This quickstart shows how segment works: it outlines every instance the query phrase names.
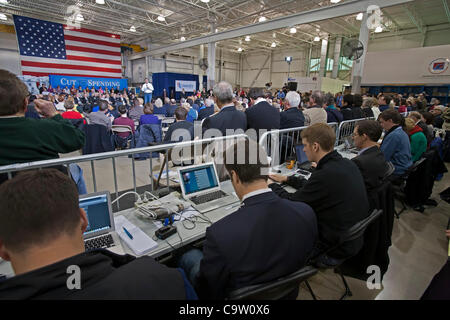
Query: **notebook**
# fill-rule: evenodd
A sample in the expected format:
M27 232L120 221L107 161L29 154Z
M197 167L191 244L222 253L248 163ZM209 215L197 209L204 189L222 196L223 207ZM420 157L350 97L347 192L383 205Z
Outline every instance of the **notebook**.
M136 255L140 256L148 253L159 245L156 242L146 234L139 228L133 224L126 218L123 216L119 216L115 218L116 231L120 237ZM123 229L124 226L133 237L131 240L126 234Z

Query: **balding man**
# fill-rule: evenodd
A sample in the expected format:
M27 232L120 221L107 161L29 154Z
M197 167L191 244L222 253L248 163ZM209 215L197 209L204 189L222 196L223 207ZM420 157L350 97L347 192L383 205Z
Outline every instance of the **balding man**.
M205 106L200 107L198 113L198 121L201 121L206 118L214 114L214 100L209 98L205 100Z
M305 119L305 125L307 126L312 125L316 123L327 123L327 115L326 111L322 108L324 101L324 96L323 92L319 91L314 91L310 97L310 103L309 101L310 107L304 111Z
M233 130L242 129L244 132L247 128L247 119L245 113L237 110L233 102L233 94L231 85L226 82L221 82L215 86L213 90L214 99L220 110L219 112L207 118L203 121L202 128L203 132L209 129L216 129L220 131L224 137L226 135L226 130Z
M302 111L298 107L300 103L301 99L300 95L296 91L291 91L286 94L285 100L285 108L284 106L285 111L280 114L280 129L296 128L304 126L305 118Z

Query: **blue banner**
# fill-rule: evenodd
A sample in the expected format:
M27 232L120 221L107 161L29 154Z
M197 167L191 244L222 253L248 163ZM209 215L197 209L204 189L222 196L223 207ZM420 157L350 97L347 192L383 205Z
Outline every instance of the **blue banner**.
M101 78L79 77L65 76L53 75L49 75L49 81L53 88L59 86L64 89L66 86L70 89L74 84L77 89L81 86L83 90L87 87L90 88L94 87L96 89L102 87L103 89L108 88L115 88L119 86L120 90L127 89L128 85L127 79L113 78Z

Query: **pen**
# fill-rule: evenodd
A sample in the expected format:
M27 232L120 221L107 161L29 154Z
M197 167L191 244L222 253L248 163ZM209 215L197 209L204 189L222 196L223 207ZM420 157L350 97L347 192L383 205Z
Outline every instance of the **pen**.
M127 236L131 239L133 239L133 237L129 231L124 227L123 228L123 229Z

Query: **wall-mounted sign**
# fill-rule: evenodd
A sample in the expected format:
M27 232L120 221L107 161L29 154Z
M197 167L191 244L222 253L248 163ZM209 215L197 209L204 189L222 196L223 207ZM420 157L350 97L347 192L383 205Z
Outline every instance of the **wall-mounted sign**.
M429 64L428 69L431 74L441 74L447 71L449 67L450 60L447 58L440 58L434 60Z

